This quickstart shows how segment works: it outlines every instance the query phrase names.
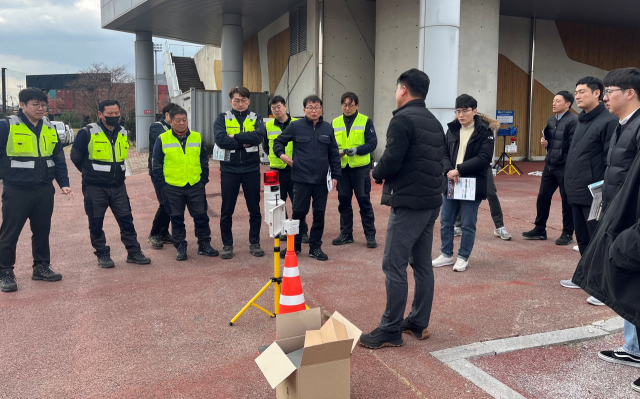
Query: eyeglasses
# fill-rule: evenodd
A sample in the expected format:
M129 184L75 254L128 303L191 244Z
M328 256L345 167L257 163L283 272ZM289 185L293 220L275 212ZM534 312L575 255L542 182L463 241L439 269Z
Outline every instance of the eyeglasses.
M321 107L307 107L304 109L306 109L311 112L316 112L321 110L323 108Z
M231 101L235 104L240 104L238 103L247 104L249 101L250 100L246 98L238 99L236 98Z
M27 104L36 109L40 109L45 110L47 109L47 104L45 103L29 103Z
M469 108L468 109L460 110L455 110L455 114L458 115L465 114L463 113L468 113L473 111L473 109Z
M605 89L604 91L607 96L610 96L613 92L618 91L624 91L624 89Z
M279 111L283 109L284 107L281 105L277 105L279 106L273 106L272 105L271 110L275 111Z
M350 103L343 103L342 106L344 108L354 108L358 106L358 104Z

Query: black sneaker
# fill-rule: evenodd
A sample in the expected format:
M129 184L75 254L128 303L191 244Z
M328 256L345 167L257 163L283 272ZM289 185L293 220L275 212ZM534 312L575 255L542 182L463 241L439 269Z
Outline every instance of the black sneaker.
M198 248L198 255L204 255L210 257L215 257L219 255L219 252L210 245L210 243L206 243L204 244L200 244Z
M34 264L33 269L32 280L40 280L44 281L53 282L58 281L62 279L62 275L53 271L48 263L43 263L39 264Z
M404 333L413 335L417 339L421 340L429 338L430 334L427 328L421 328L414 325L410 322L408 318L405 318L401 324L401 332Z
M286 255L287 249L284 249L280 251L281 260L282 259L284 259ZM301 248L295 248L294 246L294 251L296 254L296 255L301 253Z
M371 349L378 349L386 347L398 347L404 345L401 332L395 333L388 333L384 332L378 328L377 328L370 333L361 335L359 342L364 347Z
M375 239L375 236L366 236L366 246L369 248L377 248L377 243Z
M178 245L177 250L176 260L179 261L183 261L187 260L187 246L186 242L185 242Z
M355 242L354 241L353 236L346 235L341 233L336 239L332 240L332 244L335 245L342 245Z
M639 392L640 392L640 378L639 378L631 384L631 388L636 391Z
M572 235L564 234L562 234L555 242L556 245L568 245L572 243L573 242Z
M149 236L148 239L148 241L151 245L153 249L162 249L163 247L163 243L160 236Z
M162 235L161 238L160 237L162 243L169 244L173 244L174 242L172 236L172 235L167 232L167 233Z
M598 353L598 357L603 360L613 363L621 364L630 366L635 367L640 367L640 357L629 354L621 348L613 351L602 351Z
M141 251L140 251L133 253L129 253L126 262L129 263L143 264L147 264L151 263L151 259L145 256L144 255Z
M301 238L302 243L309 243L309 236L307 234L303 234Z
M115 263L113 261L110 257L110 254L105 254L101 255L98 255L98 261L97 259L98 265L102 268L111 268L115 267Z
M223 246L221 257L223 259L229 259L233 258L233 247L232 245L230 246Z
M315 249L311 249L309 253L309 257L311 257L321 261L325 261L328 260L328 256L323 252L321 248L317 248Z
M522 233L522 235L525 239L534 240L546 240L547 238L546 231L537 229L533 229L533 230L525 232Z
M260 244L250 244L250 252L256 257L261 257L265 254L263 249L261 249Z
M13 271L8 272L3 272L0 276L0 291L5 292L10 292L17 291L17 285Z

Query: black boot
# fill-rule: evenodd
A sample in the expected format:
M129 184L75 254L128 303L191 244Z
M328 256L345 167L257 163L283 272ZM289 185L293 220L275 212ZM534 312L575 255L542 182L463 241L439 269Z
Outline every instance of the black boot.
M140 251L133 253L129 253L126 262L129 263L143 264L147 264L151 263L151 259L145 256L144 255L141 251Z
M176 260L179 261L183 261L187 260L187 244L188 243L184 242L177 246L177 251Z
M6 271L0 271L0 291L5 292L10 292L17 291L17 285L14 274L12 270Z
M332 240L332 244L335 245L342 245L355 242L354 241L353 236L344 234L341 233L336 239Z
M97 259L98 265L102 268L111 268L115 267L115 263L113 261L110 257L110 253L106 253L104 254L97 254L98 261Z
M572 243L573 241L572 235L566 234L563 233L555 242L556 245L568 245Z
M168 231L161 235L161 242L167 244L173 244L174 242L171 234Z
M402 332L392 333L388 333L384 332L378 328L377 328L368 334L363 334L360 338L359 344L363 346L370 349L377 349L385 347L398 347L403 345Z
M377 248L377 243L375 237L376 236L366 236L366 246L369 248Z
M545 230L541 230L537 228L533 228L535 229L525 232L523 232L522 235L525 239L534 240L545 240L547 239L547 235Z
M53 271L48 263L40 263L38 264L34 264L33 269L32 280L40 280L44 281L53 282L58 281L62 279L62 275Z
M211 257L215 257L219 255L219 252L213 248L210 244L211 243L204 243L199 245L198 252L199 255L203 255Z
M309 257L311 257L321 261L325 261L328 260L328 256L323 252L321 248L316 248L309 251Z
M153 249L162 249L163 247L163 243L160 236L149 236L148 239L148 241L151 245Z
M413 335L417 339L421 340L429 338L430 334L427 328L421 328L416 326L410 322L408 318L405 318L401 324L401 332L404 333Z

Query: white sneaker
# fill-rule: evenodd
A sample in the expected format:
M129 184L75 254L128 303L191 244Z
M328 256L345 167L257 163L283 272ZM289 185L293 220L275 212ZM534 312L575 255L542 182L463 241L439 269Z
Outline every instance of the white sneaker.
M501 238L503 240L511 240L512 237L510 233L509 234L505 227L500 227L502 228L496 228L494 231L494 235Z
M432 266L437 268L440 267L447 266L455 264L454 263L453 257L447 257L441 254L437 259L432 260Z
M596 306L605 306L605 304L594 297L592 296L590 296L587 300L588 303L593 305Z
M454 237L461 236L462 234L462 232L461 227L454 227Z
M573 283L571 279L567 280L561 280L560 284L564 287L567 288L580 288L579 286Z
M453 271L461 272L465 271L468 265L468 260L466 260L462 258L458 258L456 261L455 265L453 267Z
M579 246L577 245L573 247L574 252L575 251L578 251L579 253Z

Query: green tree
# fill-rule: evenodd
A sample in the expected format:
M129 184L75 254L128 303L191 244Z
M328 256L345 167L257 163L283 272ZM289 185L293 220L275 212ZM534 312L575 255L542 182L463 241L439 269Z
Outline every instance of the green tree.
M71 128L76 129L82 128L82 116L78 113L74 111L64 111L60 116L58 119L59 120L70 126Z
M136 142L136 119L135 108L132 108L128 111L127 116L124 124L124 128L128 131L128 138L129 142L134 143Z

